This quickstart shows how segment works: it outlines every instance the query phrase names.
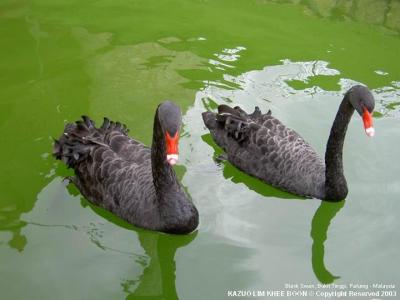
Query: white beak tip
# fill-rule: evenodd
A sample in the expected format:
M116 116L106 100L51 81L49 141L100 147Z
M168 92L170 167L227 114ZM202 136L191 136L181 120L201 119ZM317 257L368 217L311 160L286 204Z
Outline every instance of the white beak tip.
M372 127L368 127L370 128L366 128L365 131L367 135L367 136L372 137L375 135L375 129Z
M179 156L178 158L178 154L167 154L167 162L172 166L176 164L178 160Z

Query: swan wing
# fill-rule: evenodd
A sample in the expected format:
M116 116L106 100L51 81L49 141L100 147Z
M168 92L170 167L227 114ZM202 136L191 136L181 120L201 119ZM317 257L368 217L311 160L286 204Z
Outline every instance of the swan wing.
M105 118L103 124L99 130L101 133L104 142L120 157L125 160L138 164L142 164L146 162L150 162L151 158L151 153L150 148L146 146L140 142L128 136L128 130L125 125L122 125L118 122L115 123Z
M264 181L275 186L296 194L306 196L314 196L321 190L324 183L324 164L312 147L295 131L287 127L269 113L263 115L256 109L254 113L250 115L235 108L228 109L223 107L218 114L214 114L215 123L213 123L213 113L207 112L203 114L203 118L217 144L227 152L229 161L243 171Z
M159 225L155 204L156 194L153 181L149 148L127 136L127 129L123 125L106 120L100 128L96 128L93 121L83 116L83 121L79 121L74 124L67 124L63 134L54 144L54 154L56 158L64 161L70 167L74 169L76 176L72 180L84 196L94 204L101 206L133 224L147 228L151 228ZM140 219L141 224L137 223Z

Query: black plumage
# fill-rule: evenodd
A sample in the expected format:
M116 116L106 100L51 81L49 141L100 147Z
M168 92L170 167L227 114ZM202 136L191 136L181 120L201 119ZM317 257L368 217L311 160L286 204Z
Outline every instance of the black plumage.
M374 99L368 88L358 85L350 89L345 95L341 103L331 130L326 150L325 161L323 161L309 144L295 131L285 126L269 112L263 115L257 106L253 114L248 114L238 107L232 108L226 105L219 105L218 113L208 112L203 112L203 119L215 142L226 151L228 160L239 169L272 185L286 191L302 196L335 201L343 200L347 195L348 190L346 181L343 172L342 153L344 140L348 124L355 109L362 115L367 110L370 115L374 108Z
M54 155L75 170L75 176L71 179L81 192L89 201L110 211L134 225L147 229L171 233L182 234L192 232L198 225L198 211L187 195L179 182L173 169L167 161L165 134L178 132L181 124L181 113L179 108L171 102L167 101L158 106L154 119L153 140L151 148L127 136L128 130L125 125L105 119L101 127L96 129L94 122L86 116L82 117L84 121L78 121L74 124L66 124L63 135L54 143Z

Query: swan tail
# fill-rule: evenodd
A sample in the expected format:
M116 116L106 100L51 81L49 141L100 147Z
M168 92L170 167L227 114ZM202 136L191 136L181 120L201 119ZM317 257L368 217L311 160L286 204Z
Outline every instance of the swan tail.
M222 125L225 130L228 134L230 136L240 143L241 142L245 141L248 137L249 130L254 124L247 113L239 107L232 108L226 105L220 105L218 108L218 113L216 117L217 122Z
M260 127L252 119L252 117L257 118L255 117L261 116L261 111L257 106L253 114L250 115L248 114L238 106L232 108L227 105L223 104L218 106L218 113L215 113L207 111L202 114L203 120L207 128L212 131L216 129L222 129L226 131L228 135L233 138L240 143L249 138L249 129L256 129Z
M262 113L259 107L257 106L256 105L254 112L248 116L253 120L256 120L262 118ZM271 110L269 110L266 115L271 115Z
M93 120L86 116L82 116L82 120L77 121L74 123L67 123L61 136L58 140L54 140L53 150L53 154L55 158L63 161L69 167L74 167L88 156L89 152L94 140L96 140L100 136Z
M129 130L126 125L119 122L114 122L105 117L103 123L98 129L95 125L95 122L87 116L82 116L82 120L79 120L74 123L69 123L65 125L64 132L58 140L54 139L53 152L55 158L63 161L69 167L74 167L79 163L87 158L93 146L102 146L114 148L115 144L117 144L118 139L116 137L121 137L119 140L121 143L121 138L124 140L129 140L128 134Z
M206 126L209 130L212 130L217 128L216 114L212 112L208 111L204 112L202 114L203 121Z

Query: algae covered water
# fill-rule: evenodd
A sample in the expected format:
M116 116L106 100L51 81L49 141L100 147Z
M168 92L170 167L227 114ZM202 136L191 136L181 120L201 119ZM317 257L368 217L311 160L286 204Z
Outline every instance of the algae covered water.
M39 0L25 1L5 0L0 3L0 166L0 286L2 299L193 299L221 299L234 297L233 292L242 292L246 298L282 299L274 291L294 292L289 297L322 299L328 297L315 292L347 292L346 297L368 299L375 295L348 293L386 291L380 298L396 299L392 292L399 292L399 255L400 135L400 5L398 1L262 1L258 0L172 1L51 1ZM103 116L126 123L132 136L150 145L153 117L157 103L170 98L182 107L184 117L177 173L200 213L200 225L197 231L188 236L174 236L135 228L85 200L76 189L62 180L72 172L51 157L53 139L61 134L64 124L87 114L100 124ZM351 86L360 83L369 86L376 98L375 117L376 136L371 140L365 135L360 117L355 115L350 123L344 149L344 167L349 189L347 200L337 203L327 203L312 199L303 199L280 191L244 174L229 164L216 159L221 152L202 123L201 111L215 109L218 104L238 105L251 112L257 104L264 113L270 108L274 116L298 132L323 156L329 130L344 92Z

